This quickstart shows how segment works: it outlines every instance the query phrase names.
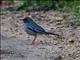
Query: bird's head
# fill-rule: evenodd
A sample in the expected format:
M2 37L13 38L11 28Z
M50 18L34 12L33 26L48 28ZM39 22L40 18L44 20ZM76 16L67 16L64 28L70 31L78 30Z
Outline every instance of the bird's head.
M25 23L28 23L32 21L33 20L29 17L27 17L23 19L24 24Z

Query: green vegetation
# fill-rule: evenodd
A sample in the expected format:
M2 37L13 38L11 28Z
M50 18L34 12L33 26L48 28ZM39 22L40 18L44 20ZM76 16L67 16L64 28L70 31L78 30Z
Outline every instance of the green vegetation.
M37 10L40 10L38 11L43 10L50 10L51 9L63 12L73 12L73 14L77 17L76 21L79 25L80 23L80 0L17 0L20 1L18 4L18 6L15 6L13 10L20 11L23 10L27 10L29 6L30 7L34 7L36 9L37 7ZM14 3L16 0L8 0L12 2L10 3ZM9 8L11 7L7 8L6 10L10 10ZM12 10L11 10L11 11L12 11Z

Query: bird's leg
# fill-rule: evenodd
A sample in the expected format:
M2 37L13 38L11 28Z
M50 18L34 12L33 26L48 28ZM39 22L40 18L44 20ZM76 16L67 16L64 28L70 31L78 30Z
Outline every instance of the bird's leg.
M33 38L32 45L36 44L35 43L35 41L37 37L37 35L35 35L34 40Z

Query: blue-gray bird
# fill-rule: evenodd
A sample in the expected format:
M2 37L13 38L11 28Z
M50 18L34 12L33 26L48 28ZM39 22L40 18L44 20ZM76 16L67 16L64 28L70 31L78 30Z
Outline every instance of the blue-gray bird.
M30 17L27 17L23 19L24 24L24 28L27 33L31 35L35 36L33 41L32 42L33 46L35 43L35 39L36 41L37 34L50 34L59 36L59 35L54 33L48 32L46 32L43 28L33 21Z

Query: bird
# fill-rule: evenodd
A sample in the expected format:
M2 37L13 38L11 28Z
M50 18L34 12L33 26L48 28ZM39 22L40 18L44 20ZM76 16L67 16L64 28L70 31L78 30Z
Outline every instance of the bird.
M33 20L31 17L27 17L23 18L23 23L25 24L23 24L25 32L29 34L34 36L34 38L31 44L34 45L35 44L35 40L36 40L38 34L49 34L59 36L59 34L52 33L50 32L46 32L45 29L44 29L34 21Z

